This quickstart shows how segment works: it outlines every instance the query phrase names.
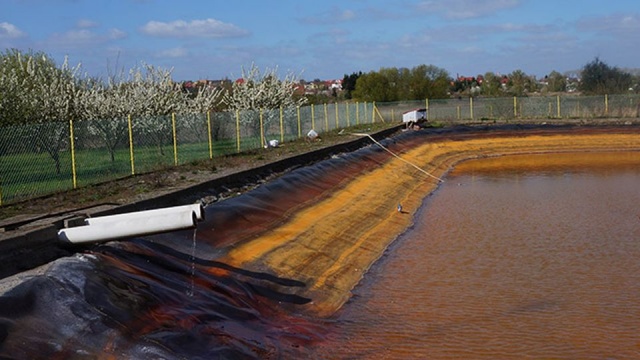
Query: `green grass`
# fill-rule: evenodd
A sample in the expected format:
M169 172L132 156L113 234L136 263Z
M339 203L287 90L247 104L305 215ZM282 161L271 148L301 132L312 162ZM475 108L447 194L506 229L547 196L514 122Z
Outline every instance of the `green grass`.
M0 175L1 203L7 203L66 190L73 189L73 178L70 151L60 152L60 173L57 172L54 160L46 153L38 153L32 152L6 155L0 156ZM130 154L130 149L126 147L117 149L114 153L114 161L106 148L81 150L75 152L77 187L84 186L124 177L132 174ZM173 144L164 144L161 152L159 146L134 146L134 161L135 173L148 172L175 165L175 161ZM178 165L209 158L209 149L208 142L202 143L177 144ZM235 139L215 141L212 147L213 157L237 153L237 145ZM255 149L260 143L259 139L243 139L241 145L241 151Z

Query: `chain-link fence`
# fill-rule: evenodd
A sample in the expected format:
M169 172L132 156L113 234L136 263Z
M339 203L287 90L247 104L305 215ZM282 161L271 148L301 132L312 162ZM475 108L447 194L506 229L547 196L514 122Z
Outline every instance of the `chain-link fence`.
M0 128L0 205L44 195L191 162L261 148L274 139L281 143L303 137L312 129L319 133L371 122L377 119L370 114L374 108L373 104L361 103L353 104L336 103L283 109L210 113L204 114L176 114L139 118L113 118L101 120L90 120L38 123Z
M351 102L326 104L284 109L226 112L199 114L171 114L155 117L52 122L0 128L0 204L14 202L61 191L191 162L264 147L272 139L282 143L306 136L312 128L319 133L380 121L400 122L404 112L418 108L426 108L428 120L434 122L518 121L524 119L607 118L638 118L640 109L640 95L617 95L613 96L571 96L500 98L464 98L382 103Z
M627 95L589 96L542 96L528 97L476 98L430 99L420 101L410 101L390 103L378 103L377 107L384 118L394 121L400 121L404 112L418 108L423 108L427 109L428 120L446 123L453 121L482 121L486 120L505 121L516 121L524 119L575 119L582 118L586 119L601 118L635 118L640 116L640 95L634 94Z

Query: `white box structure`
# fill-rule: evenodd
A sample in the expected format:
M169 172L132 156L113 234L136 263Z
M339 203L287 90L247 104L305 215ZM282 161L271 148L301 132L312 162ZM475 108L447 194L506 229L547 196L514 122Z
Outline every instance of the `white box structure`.
M402 116L403 122L404 123L421 121L426 119L426 112L427 110L423 108L419 109L410 110L405 112L404 112Z

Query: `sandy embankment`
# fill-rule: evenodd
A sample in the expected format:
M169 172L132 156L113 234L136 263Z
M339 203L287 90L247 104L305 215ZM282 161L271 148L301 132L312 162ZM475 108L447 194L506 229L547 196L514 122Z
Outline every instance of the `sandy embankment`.
M235 246L221 261L248 269L268 269L279 276L303 281L308 285L297 293L313 300L305 309L316 316L329 316L339 309L349 298L353 289L370 266L379 258L394 239L412 224L413 215L428 194L436 189L438 182L398 159L389 156L388 161L357 178L325 198L293 214L287 221L259 237ZM541 152L640 150L640 128L634 127L617 128L588 128L568 130L503 131L427 137L427 141L418 147L406 149L400 156L437 177L443 177L457 162L478 157ZM398 203L402 204L404 212L399 213L396 208Z

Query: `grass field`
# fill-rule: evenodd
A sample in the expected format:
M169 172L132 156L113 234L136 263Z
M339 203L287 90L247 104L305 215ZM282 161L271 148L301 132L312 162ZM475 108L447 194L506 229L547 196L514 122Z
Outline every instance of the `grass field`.
M57 171L55 162L48 153L26 152L0 156L0 175L1 203L8 203L48 194L55 192L72 189L74 184L71 151L59 152L60 173ZM80 150L75 152L76 186L80 187L124 177L132 174L132 164L129 147L117 149L114 153L114 161L111 160L111 155L107 149L103 148ZM168 144L161 147L151 145L134 147L133 164L135 173L144 173L176 165L173 144ZM177 144L177 165L210 158L208 141L201 143ZM214 142L211 149L213 157L238 153L236 139L228 139ZM261 147L259 138L245 138L241 143L241 152Z

